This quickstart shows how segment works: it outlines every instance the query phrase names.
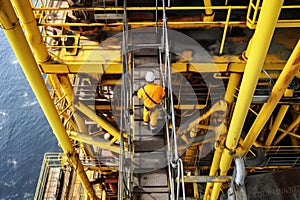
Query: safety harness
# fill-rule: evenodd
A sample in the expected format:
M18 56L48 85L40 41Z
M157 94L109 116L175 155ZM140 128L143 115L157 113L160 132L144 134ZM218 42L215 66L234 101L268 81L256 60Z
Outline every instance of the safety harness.
M145 106L145 108L149 111L153 112L156 108L159 103L155 102L148 94L144 88L144 86L142 86L142 88L145 94L156 106L152 107L154 108L149 108Z

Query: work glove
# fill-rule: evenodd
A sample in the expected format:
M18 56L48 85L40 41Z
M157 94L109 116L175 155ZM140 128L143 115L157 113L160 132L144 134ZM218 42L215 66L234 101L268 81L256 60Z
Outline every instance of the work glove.
M132 95L132 97L135 96L137 96L138 91L134 91Z

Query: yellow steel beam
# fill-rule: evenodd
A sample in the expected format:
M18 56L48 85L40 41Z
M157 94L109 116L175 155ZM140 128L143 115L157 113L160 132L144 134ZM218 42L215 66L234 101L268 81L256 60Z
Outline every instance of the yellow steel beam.
M73 92L73 88L70 82L70 80L69 76L65 74L60 74L62 75L58 75L57 74L57 79L68 103L69 105L73 105L73 99L74 97ZM88 130L84 120L72 106L70 109L73 110L73 116L77 126L79 132L88 134ZM91 146L87 145L84 145L84 147L90 157L91 156L92 158L96 157L94 155L94 152ZM56 75L52 75L52 76L56 76Z
M184 182L190 182L195 183L193 182L199 183L216 182L222 183L223 182L230 182L231 180L231 176L184 176Z
M106 200L106 196L107 196L105 189L103 188L102 192L102 196L101 200Z
M287 129L287 132L291 132L300 122L300 115L298 115L298 116L290 125ZM274 141L273 145L276 145L288 134L285 132L283 133Z
M300 139L300 135L299 135L295 133L297 130L292 132L279 128L278 130L284 133L288 134L293 137Z
M86 7L82 8L78 7L71 7L73 8L67 7L43 7L39 8L35 7L36 8L32 8L36 11L86 11L124 11L123 7L104 7L106 8L100 7ZM243 9L247 10L248 6L210 6L206 5L207 6L180 6L166 7L165 9L170 11L175 10L175 11L200 10L212 9L221 10L226 10L230 7L233 9L239 10ZM128 11L149 11L162 10L165 8L161 7L126 7L127 12ZM300 6L296 6L290 7L292 6L283 8L300 8Z
M283 0L274 0L272 1L263 1L263 2L258 22L257 27L253 36L252 47L246 65L244 74L236 104L233 114L226 141L225 146L226 147L222 154L220 162L220 176L226 175L232 161L234 152L236 148L239 141L242 130L248 111L258 80L259 76L268 51L269 47L274 31L276 23L280 13ZM211 199L216 199L218 198L221 187L222 184L218 183L214 185L212 192ZM271 6L273 9L269 9Z
M85 115L92 120L97 123L110 134L114 136L117 140L120 140L120 131L117 129L104 118L97 115L96 112L91 109L87 106L83 104L83 103L79 101L79 102L74 103L74 105L73 106Z
M286 113L288 111L289 105L282 105L280 108L280 109L273 124L269 134L265 143L266 146L270 146L272 143L279 128L282 121L283 120Z
M227 104L224 100L220 100L214 104L208 111L203 114L202 114L197 118L190 122L186 126L182 126L177 132L178 135L180 135L184 134L193 128L197 126L198 126L199 122L207 118L213 113L219 111L223 111L225 112L227 108Z
M194 198L197 199L199 198L199 191L197 182L194 182L193 185L194 194ZM195 176L198 176L198 170L196 169L194 173Z
M106 63L101 64L101 62L89 63L84 62L81 57L78 57L79 61L78 62L61 59L65 64L40 63L40 67L43 73L48 74L54 74L77 73L102 73L101 67L101 65L104 65L104 74L122 74L122 63L112 63L109 61ZM171 65L172 69L178 73L181 72L199 72L208 73L213 72L217 73L224 72L232 72L243 73L245 69L246 64L241 61L235 62L230 60L226 58L222 58L214 59L213 57L212 62L216 63L172 63ZM263 68L268 71L271 78L277 79L279 75L278 70L282 70L285 64L283 61L270 63L271 59L264 64ZM261 73L260 78L268 78L265 73ZM297 72L297 77L300 78L300 72ZM231 59L235 59L235 56L232 56ZM112 82L107 83L111 84Z
M63 150L68 157L72 166L74 167L79 178L85 190L88 194L91 199L97 199L93 189L91 183L90 183L77 154L62 124L62 123L50 96L47 88L41 75L36 62L22 30L15 12L10 1L8 0L0 0L0 22L6 36L10 43L15 54L18 59L26 77L34 92L38 101L50 124Z
M237 73L231 73L225 95L225 101L231 106L234 100L234 96L236 89L239 84L241 76L241 74ZM209 176L215 176L219 167L221 156L224 148L224 144L219 144L215 146L217 147L216 148L213 159L209 174ZM204 199L209 199L207 198L211 195L209 193L213 185L212 183L208 183L206 186L204 197ZM223 126L222 129L218 130L216 134L220 135L227 132L227 126ZM228 112L227 110L226 116L228 116Z
M16 10L24 28L25 28L26 32L26 37L30 44L35 54L35 56L38 62L41 63L48 61L51 58L48 52L43 39L40 33L40 31L37 25L36 20L34 14L32 10L31 4L29 0L23 0L21 1L17 0L13 0L13 3Z
M49 54L36 22L34 14L32 10L31 4L28 0L18 1L14 0L13 2L17 12L21 20L26 32L26 37L34 52L36 58L39 63L43 63L50 60L52 58ZM49 78L52 80L52 84L54 84L58 89L62 88L63 92L66 94L66 98L69 105L72 105L73 97L73 90L67 75L60 75L59 80L64 80L64 82L59 84L57 80L56 75L49 75L53 77ZM80 116L75 112L73 116L76 122L78 128L80 132L88 133L87 128ZM91 157L95 157L93 151L90 146L85 146L86 149ZM68 78L63 78L65 76Z
M169 21L168 24L168 28L173 29L197 28L205 28L220 27L224 27L226 23L226 21L215 21L211 22L195 21ZM57 26L61 27L65 27L67 28L71 26L92 27L96 27L102 26L104 31L117 31L117 30L121 31L124 23L120 22L112 23L108 24L104 23L53 23L47 22L49 23L40 23L39 26L47 27L51 26L53 27ZM148 27L155 27L156 23L157 22L153 22L149 21L151 22L128 22L128 26L132 29ZM237 27L246 28L246 22L244 21L230 21L229 20L228 25L232 27ZM162 27L164 23L160 22L157 23L158 27ZM296 23L292 26L298 27L298 23ZM288 24L283 24L280 26L284 26L284 25L288 26Z
M299 59L300 55L300 39L291 55L285 67L281 73L273 88L270 96L268 100L263 106L260 111L258 116L257 116L248 133L242 144L243 152L243 153L247 153L250 148L255 141L259 134L271 115L276 106L286 90L288 86L294 77L296 72L300 69L300 63Z
M87 135L86 133L82 133L73 131L68 131L69 134L72 139L88 144L95 146L96 146L102 149L106 149L108 150L119 154L120 153L120 149L119 147L115 145L111 145L110 142L104 141L104 138L102 141L99 137Z

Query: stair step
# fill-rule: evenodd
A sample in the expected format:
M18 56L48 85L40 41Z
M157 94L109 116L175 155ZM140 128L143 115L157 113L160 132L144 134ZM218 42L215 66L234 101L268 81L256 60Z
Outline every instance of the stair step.
M143 153L135 153L133 159L134 172L148 172L163 168L167 166L167 163L166 152L145 152Z
M128 35L129 41L133 44L139 44L146 43L144 44L160 43L157 41L161 41L161 34L158 34L152 31L150 32L138 32L134 30L129 32L129 37Z
M113 20L111 19L115 20L119 19L123 19L124 14L123 16L123 14L109 13L106 13L102 14L94 14L95 20Z
M168 200L169 198L169 194L167 193L151 193L149 194L144 193L140 194L134 195L133 200Z
M164 186L148 187L141 187L135 186L133 189L134 194L141 193L148 193L146 194L153 193L169 193L169 191L168 186Z
M134 186L143 187L164 187L168 186L167 172L166 168L163 168L161 169L149 172L139 173L134 173Z
M160 137L154 138L156 137L144 137L144 139L143 141L137 140L134 141L134 147L135 153L142 152L148 152L161 151L165 152L166 149L165 148L166 145L164 141L164 138Z
M144 43L140 42L142 43L132 43L128 44L128 49L130 50L134 50L140 48L157 48L162 47L162 44L158 43Z
M158 56L158 50L154 48L145 48L141 49L138 49L133 51L134 53L135 58L136 56L140 57L138 56L149 56L147 57L152 56Z

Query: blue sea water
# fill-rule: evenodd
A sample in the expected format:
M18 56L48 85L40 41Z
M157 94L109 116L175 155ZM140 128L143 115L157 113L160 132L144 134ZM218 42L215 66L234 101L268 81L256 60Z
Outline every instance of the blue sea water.
M45 152L49 152L60 151L57 141L30 87L2 29L0 29L0 118L0 200L12 200L33 199L42 161Z

